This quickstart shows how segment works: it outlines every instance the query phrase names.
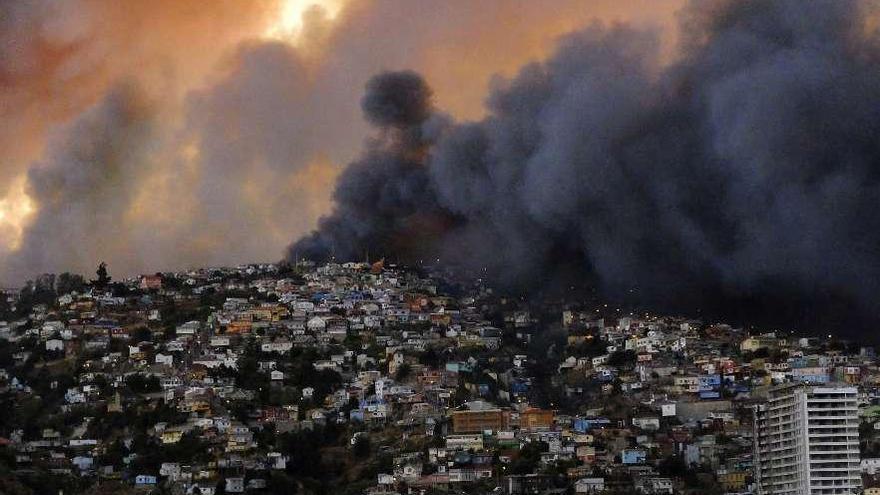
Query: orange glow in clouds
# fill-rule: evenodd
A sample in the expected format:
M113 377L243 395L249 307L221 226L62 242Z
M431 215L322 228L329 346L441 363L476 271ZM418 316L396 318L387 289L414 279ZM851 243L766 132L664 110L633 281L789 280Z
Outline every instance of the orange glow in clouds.
M337 16L345 4L345 0L283 0L280 6L278 18L269 25L264 33L265 37L279 40L296 42L304 27L304 17L310 9L317 8L322 9L327 19L332 20Z
M24 230L35 209L32 201L25 191L25 176L16 179L8 195L0 201L0 252L16 250L21 242Z
M500 0L144 0L88 0L81 3L49 3L0 32L0 45L16 48L0 54L0 119L0 143L5 160L0 166L0 286L49 270L86 271L93 268L98 251L117 273L274 259L290 241L310 231L333 206L332 193L337 175L354 158L371 129L361 120L359 103L366 80L382 70L412 69L423 74L433 89L435 106L457 119L481 119L494 74L510 78L527 62L541 59L553 51L559 36L597 20L663 28L662 44L671 46L675 13L685 0L547 0L541 3ZM120 166L139 175L130 181L130 195L116 205L111 242L87 243L104 235L100 229L82 231L79 245L84 255L47 240L40 228L41 197L28 197L28 170L36 164L54 166L45 146L50 133L79 118L120 84L131 84L144 94L152 109L148 141L149 157L141 164ZM259 143L243 142L241 173L226 178L223 163L215 163L218 153L205 153L198 135L238 128L235 119L248 115L258 121L264 115L290 127L304 149L291 151L291 165L250 166L250 160L263 156ZM217 204L238 217L207 222L197 211L205 177L229 193ZM280 51L252 49L261 44L290 47L290 57L279 56ZM276 98L290 113L281 117L263 98ZM271 55L290 66L268 66L260 57ZM233 250L228 244L229 235L239 235ZM210 116L224 114L230 126ZM108 211L98 204L91 215ZM194 139L175 139L195 133ZM200 95L209 95L199 107Z

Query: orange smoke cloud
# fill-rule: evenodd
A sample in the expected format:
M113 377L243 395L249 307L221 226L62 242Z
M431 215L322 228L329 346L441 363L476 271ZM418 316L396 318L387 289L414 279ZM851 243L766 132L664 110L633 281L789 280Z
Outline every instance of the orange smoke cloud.
M474 119L484 115L483 103L491 78L496 75L511 76L527 62L545 58L554 48L559 36L597 21L608 23L627 22L646 28L657 28L674 26L675 13L684 5L684 0L657 1L639 0L624 2L617 0L574 0L553 2L497 2L492 9L479 9L469 12L461 12L453 34L443 33L444 38L426 47L422 64L418 67L435 90L438 106L460 118ZM664 43L669 51L673 45L675 29L664 29Z
M36 164L50 170L72 166L47 159L47 136L70 131L70 124L104 103L113 87L133 85L151 106L147 143L138 143L137 166L120 166L120 171L137 170L135 175L120 178L128 193L109 227L82 222L84 244L71 259L62 250L0 258L0 279L14 279L51 269L90 270L89 239L110 235L114 239L94 246L120 272L277 258L291 238L310 230L331 205L330 195L338 169L354 156L368 132L360 116L359 99L366 79L384 69L410 68L424 73L435 90L437 105L457 118L476 118L483 113L482 101L493 74L511 75L516 68L549 52L558 36L597 19L669 26L680 2L551 0L547 2L395 0L265 0L259 1L83 0L71 2L9 2L0 7L0 134L5 160L0 166L0 251L49 248L41 228L50 210L41 209L41 197L28 197L27 175ZM96 207L81 208L82 215L96 215Z
M145 87L170 96L199 81L229 47L258 30L278 8L273 2L243 2L226 0L206 2L184 2L173 0L133 0L124 2L84 0L79 2L10 2L1 7L5 11L0 31L0 114L5 124L0 131L0 143L7 159L0 171L0 178L7 178L10 172L18 172L40 153L46 129L53 124L66 121L96 102L113 82L121 78L136 80Z

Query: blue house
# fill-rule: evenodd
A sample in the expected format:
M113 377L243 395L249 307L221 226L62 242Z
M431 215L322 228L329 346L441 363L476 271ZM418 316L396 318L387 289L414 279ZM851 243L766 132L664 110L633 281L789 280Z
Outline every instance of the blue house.
M721 384L721 378L719 374L711 374L707 375L702 375L698 377L699 381L698 390L703 391L716 390Z
M827 373L795 373L792 377L792 381L811 384L824 384L830 382L830 375Z
M348 298L354 301L362 301L366 299L365 295L362 292L358 291L352 291L348 293Z
M157 485L157 477L152 475L146 475L142 474L136 476L135 481L135 485L142 486L153 485Z
M447 362L445 367L447 371L459 373L457 372L469 372L473 371L473 367L469 364L465 362Z
M713 390L705 390L699 392L699 397L701 400L705 400L720 399L720 392Z
M584 433L594 428L601 428L610 424L612 422L606 418L576 418L573 423L573 428L580 433Z
M797 356L788 359L789 365L790 363L791 368L802 368L808 366L808 361L806 357L802 356Z
M610 382L614 380L614 375L612 371L605 369L601 369L596 374L596 379L600 382Z
M524 394L528 392L530 384L527 380L517 378L513 380L512 379L510 387L512 393L517 394Z
M626 465L641 464L645 464L647 455L645 450L639 449L624 449L621 454L621 462Z

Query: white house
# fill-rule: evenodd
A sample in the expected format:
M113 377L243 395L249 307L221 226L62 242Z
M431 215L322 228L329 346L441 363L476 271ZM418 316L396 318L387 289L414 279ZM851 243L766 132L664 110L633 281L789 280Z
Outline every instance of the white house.
M880 468L880 458L867 458L861 460L861 471L869 475L874 475Z
M604 482L604 478L580 478L575 483L575 493L593 494L602 492L605 488Z
M283 455L279 452L268 452L267 455L267 459L271 469L282 470L286 469L286 465L287 457Z
M175 479L179 476L181 472L181 468L179 463L167 462L161 463L159 474L162 476L166 476Z
M190 321L181 325L176 328L176 335L179 336L188 335L186 336L191 336L196 334L200 328L201 324L197 321Z
M60 339L50 339L45 342L45 347L47 351L64 351L64 341Z
M93 465L94 459L89 456L75 456L70 462L75 465L81 471L85 471L91 469Z
M244 477L231 477L225 479L225 493L243 493L245 489Z
M86 403L86 397L84 393L78 388L74 387L67 390L65 394L65 400L70 404Z
M309 319L307 323L307 329L313 332L318 332L323 331L326 327L326 321L319 317L314 317Z

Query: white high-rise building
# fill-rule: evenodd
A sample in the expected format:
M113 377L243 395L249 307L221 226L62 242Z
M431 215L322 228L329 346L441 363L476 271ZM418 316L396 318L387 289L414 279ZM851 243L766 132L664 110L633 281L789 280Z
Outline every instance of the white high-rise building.
M755 407L755 461L756 477L759 495L791 494L796 495L855 494L861 492L857 396L857 387L830 384L819 386L788 384L770 389L767 401Z

